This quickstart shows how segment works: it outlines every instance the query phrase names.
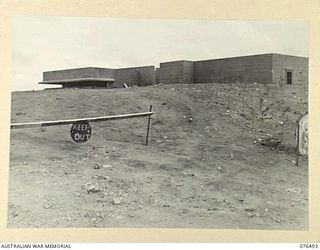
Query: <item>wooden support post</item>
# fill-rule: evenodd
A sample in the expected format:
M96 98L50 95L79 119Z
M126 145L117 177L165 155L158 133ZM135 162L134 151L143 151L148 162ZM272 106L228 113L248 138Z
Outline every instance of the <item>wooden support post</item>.
M150 129L151 115L149 115L148 120L148 124L146 138L146 146L148 146L149 132ZM150 112L151 114L152 110L152 105L150 105L149 113Z

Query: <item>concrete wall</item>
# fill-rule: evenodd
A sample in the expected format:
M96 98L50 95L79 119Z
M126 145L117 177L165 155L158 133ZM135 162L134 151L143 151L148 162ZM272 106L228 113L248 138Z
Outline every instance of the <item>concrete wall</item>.
M144 67L140 67L136 68L140 73L140 79L141 81L139 86L155 85L155 67L153 66L146 66Z
M160 83L160 68L156 68L155 77L155 82L156 84Z
M159 78L160 83L167 84L180 83L182 82L183 74L183 69L182 71L183 66L182 61L177 61L173 62L168 62L160 63L160 67Z
M185 83L193 83L193 62L191 61L175 61L171 62L168 62L160 63L159 76L159 82L164 84Z
M218 82L222 83L243 82L251 83L255 82L260 83L272 83L272 54L265 54L263 55L249 56L219 59L200 61L194 62L194 78L195 83L203 83Z
M45 72L43 74L43 80L45 81L60 80L67 79L88 78L114 78L115 76L115 70L113 69L104 68L86 67L88 68L69 69L65 70L61 70Z
M308 82L308 58L275 54L264 54L260 55L227 58L191 62L185 60L160 63L160 67L156 71L154 66L148 66L127 68L115 69L90 67L46 72L43 73L43 80L48 81L83 78L108 78L115 79L115 83L107 85L111 87L123 87L123 82L130 86L136 85L139 86L154 85L156 82L165 84L184 83L234 83L238 82L243 83L273 83L292 88L286 84L286 71L292 71L293 86L300 85L306 89Z
M155 67L153 66L146 66L142 67L126 68L118 69L116 70L115 79L115 83L111 86L114 87L123 87L123 83L125 83L129 86L137 85L138 86L154 85L155 83Z
M194 83L194 63L191 61L183 61L183 77L182 82L185 83Z
M282 86L286 86L286 72L288 70L292 71L292 85L294 86L299 85L307 88L308 82L308 59L309 58L284 55L277 54L273 54L273 61L272 59L273 67L273 82L278 84Z
M94 68L94 74L95 78L109 78L114 79L115 77L116 70L115 69L105 68Z
M130 69L120 69L116 70L116 79L112 86L113 87L123 87L124 82L125 83L129 86L138 85L140 81L140 73L138 70Z

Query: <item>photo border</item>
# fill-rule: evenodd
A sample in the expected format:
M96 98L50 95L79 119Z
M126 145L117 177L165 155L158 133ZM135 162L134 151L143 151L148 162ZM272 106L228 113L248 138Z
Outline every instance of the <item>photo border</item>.
M72 0L65 1L60 0L1 0L0 5L0 63L1 67L0 82L0 139L1 143L0 158L0 242L72 242L76 243L111 242L320 242L320 169L317 165L320 161L319 146L317 142L320 138L318 126L320 119L320 93L319 88L320 70L320 60L319 56L320 46L320 2L316 0L303 1L291 0L239 0L235 1L209 0L188 1L184 0ZM17 15L44 16L78 16L159 19L179 19L238 20L283 21L287 20L308 22L310 38L309 52L309 132L309 231L262 230L192 229L145 229L85 228L15 229L7 228L7 214L9 163L11 92L10 88L11 78L12 17Z

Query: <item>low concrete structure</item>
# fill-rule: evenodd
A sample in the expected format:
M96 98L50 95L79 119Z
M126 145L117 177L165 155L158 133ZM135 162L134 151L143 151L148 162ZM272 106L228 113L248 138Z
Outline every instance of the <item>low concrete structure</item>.
M128 86L136 85L141 86L153 85L157 83L169 84L184 83L233 83L237 82L244 83L258 83L286 85L302 85L307 89L308 81L308 58L295 56L270 53L266 54L226 58L195 61L188 61L184 60L160 63L160 67L156 69L154 66L148 66L125 68L116 69L91 67L65 70L51 71L43 73L43 81L39 84L59 84L63 87L123 87L124 83Z
M38 84L45 84L62 85L63 88L84 87L93 87L112 88L123 87L125 82L126 86L131 86L135 85L139 86L154 85L155 83L155 66L146 66L142 67L126 68L117 69L90 67L62 70L43 72L43 81Z

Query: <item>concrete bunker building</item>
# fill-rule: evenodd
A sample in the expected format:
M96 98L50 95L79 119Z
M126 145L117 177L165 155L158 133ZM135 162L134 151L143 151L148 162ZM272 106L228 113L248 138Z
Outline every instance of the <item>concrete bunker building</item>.
M147 66L128 68L113 69L107 68L96 68L92 67L73 69L43 72L43 81L39 84L60 84L63 88L70 87L103 87L112 88L123 87L125 82L129 87L134 85L143 86L158 84L160 83L165 84L188 83L192 84L201 83L254 83L277 84L281 86L288 85L302 85L307 88L308 80L308 58L281 54L270 53L257 55L195 61L190 61L184 60L160 63L160 67L156 69L154 66Z
M137 86L155 85L155 66L144 66L142 67L125 68L115 69L107 68L89 67L61 70L43 72L43 81L38 84L62 85L63 88L86 87L93 87L112 88L123 87L125 82L128 86L138 85Z

